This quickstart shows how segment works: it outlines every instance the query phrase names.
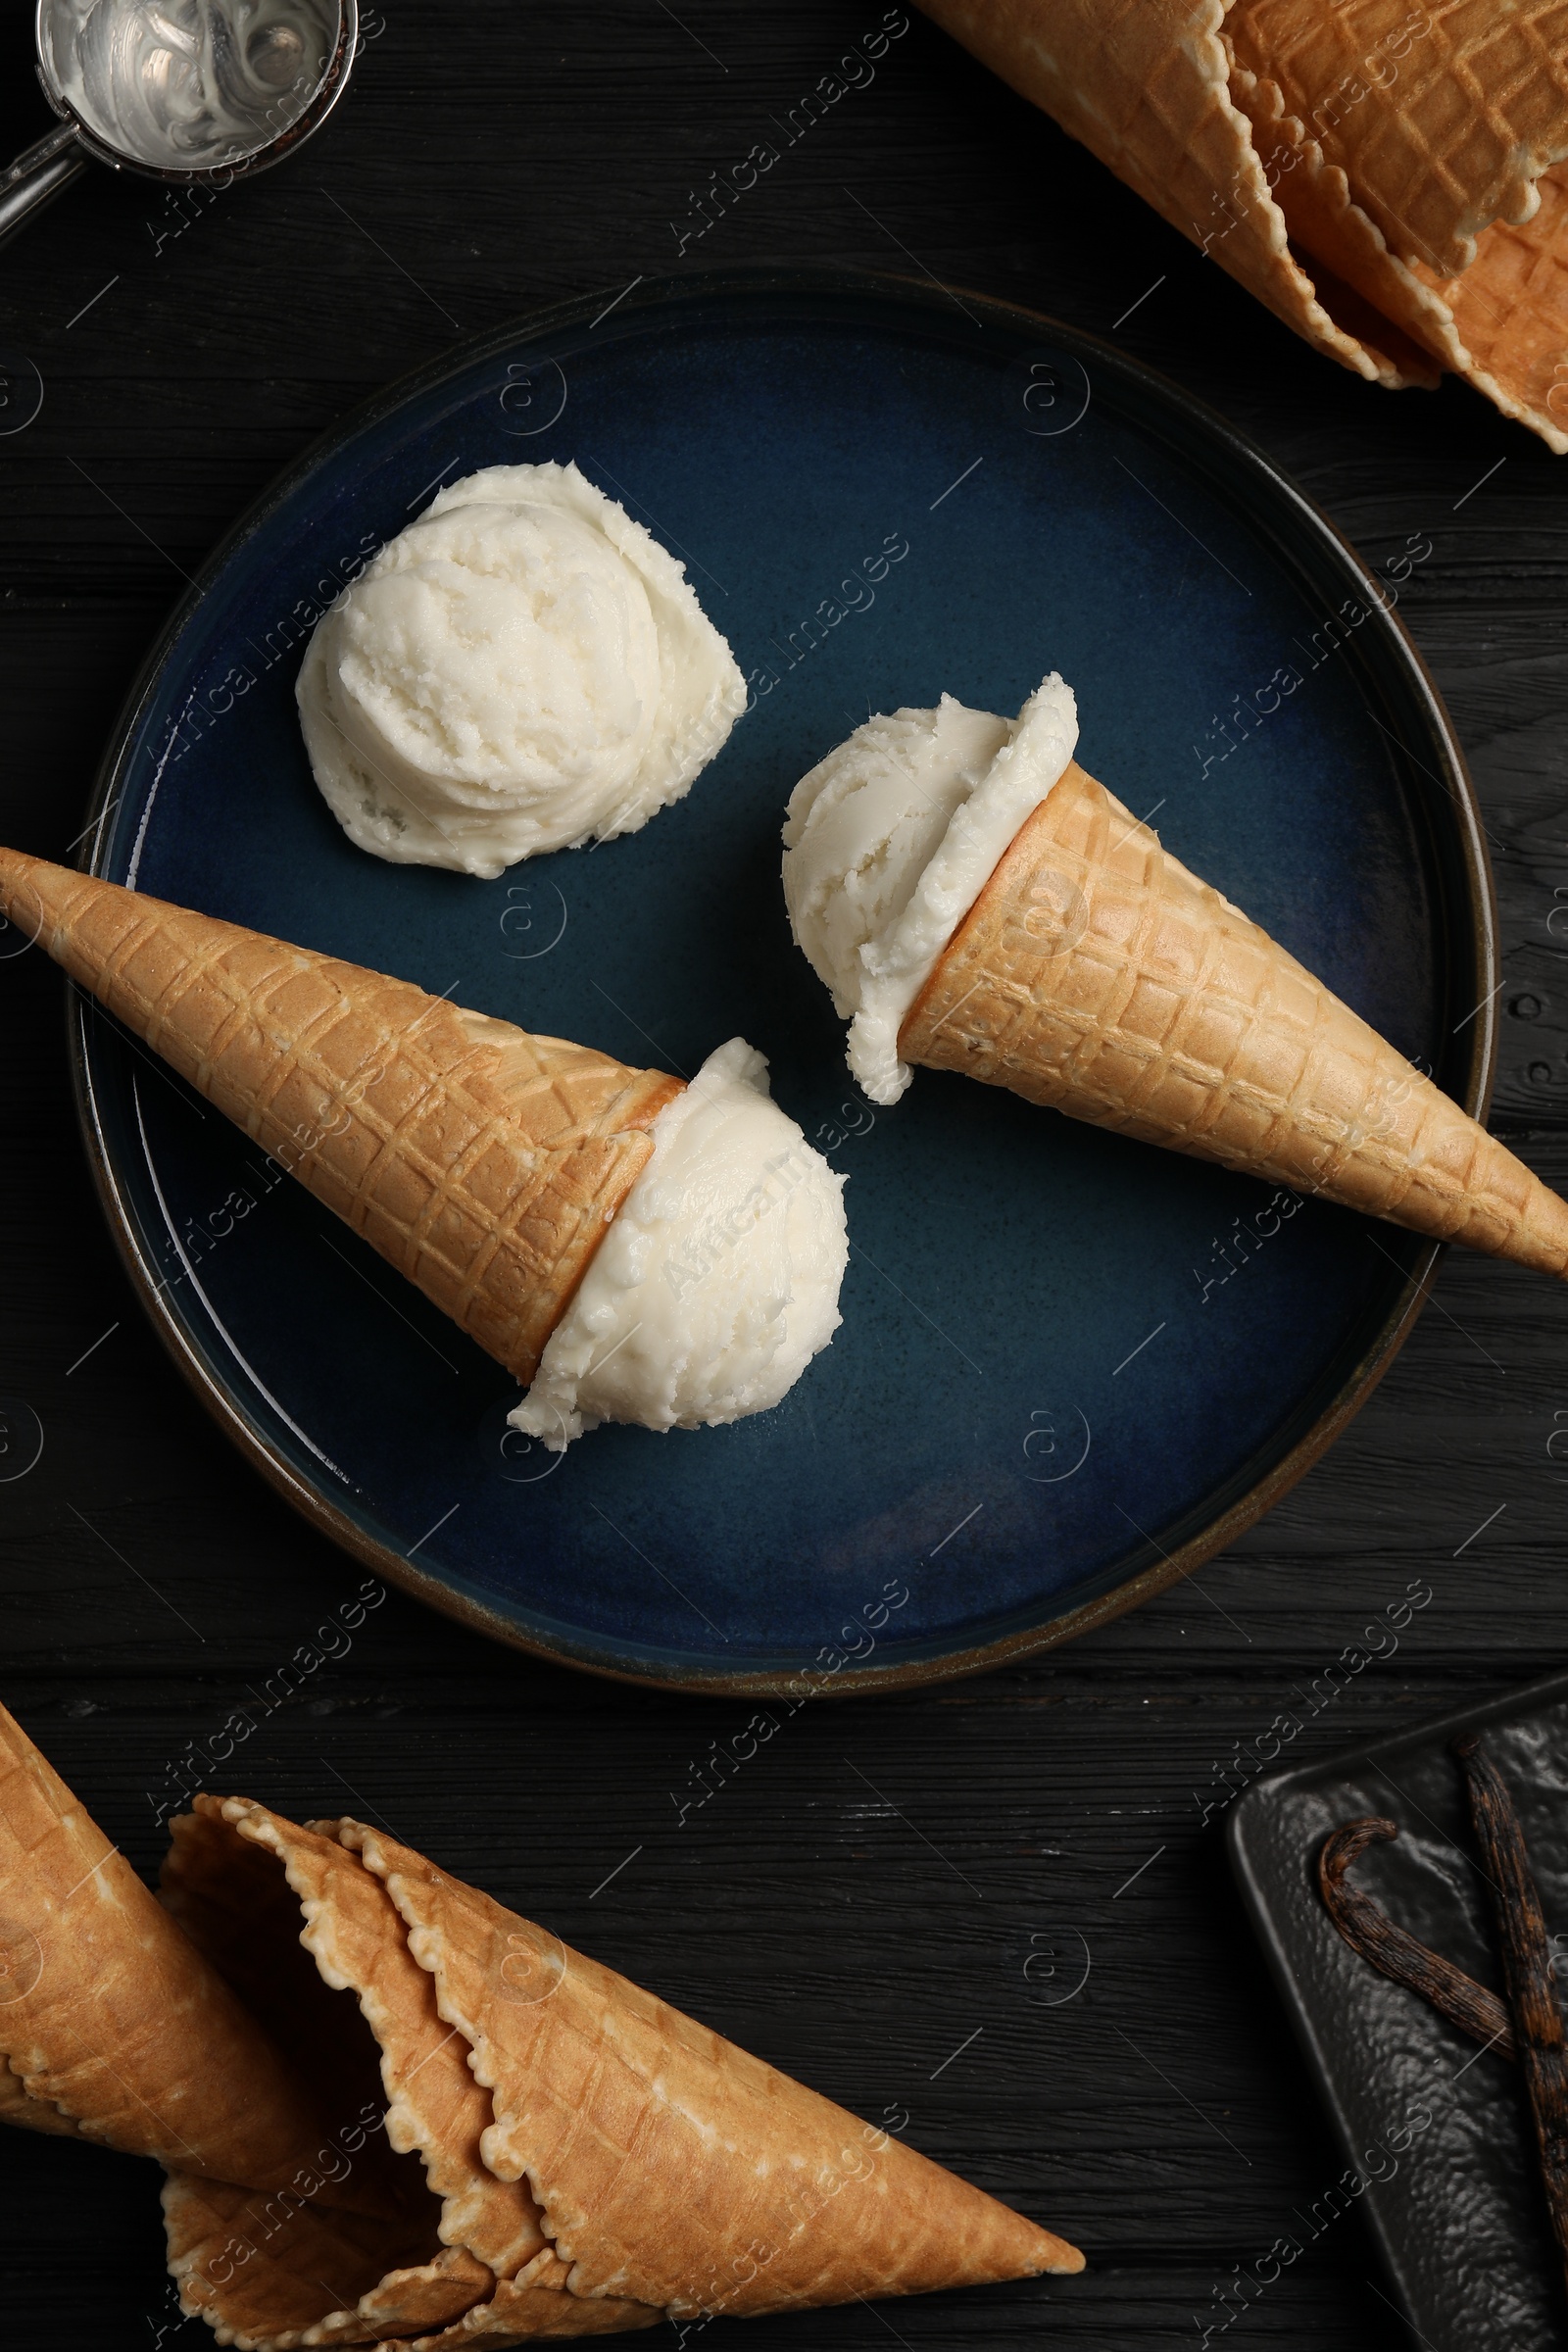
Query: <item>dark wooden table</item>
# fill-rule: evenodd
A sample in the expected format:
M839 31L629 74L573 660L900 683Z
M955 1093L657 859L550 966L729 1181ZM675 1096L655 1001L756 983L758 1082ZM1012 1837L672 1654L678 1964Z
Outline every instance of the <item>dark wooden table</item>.
M1196 2343L1223 2283L1265 2253L1341 2170L1227 1878L1213 1799L1227 1764L1415 1578L1435 1591L1394 1655L1356 1675L1292 1751L1305 1759L1568 1660L1559 1538L1568 1474L1568 1297L1544 1279L1455 1255L1396 1369L1341 1445L1262 1525L1193 1583L1061 1654L927 1694L812 1708L683 1829L667 1794L749 1709L655 1696L528 1663L393 1596L245 1752L245 1789L294 1815L352 1806L859 2113L906 2107L912 2142L1080 2241L1092 2266L1082 2279L770 2323L772 2346L1081 2344L1142 2352ZM760 137L882 13L874 3L633 0L399 0L380 13L341 120L294 165L201 207L96 173L0 257L0 343L42 371L42 413L0 443L5 586L0 621L0 839L58 858L76 835L99 749L145 647L210 545L309 440L387 380L545 299L673 268L692 191ZM1506 979L1494 1125L1555 1185L1568 1169L1568 788L1559 779L1568 705L1568 468L1460 387L1389 397L1313 356L1057 132L917 18L876 74L703 240L705 266L754 258L918 267L1105 332L1149 290L1117 335L1256 437L1374 561L1419 530L1435 544L1403 604L1472 759L1494 846ZM140 1868L156 1867L154 1804L172 1764L304 1642L362 1574L296 1520L208 1424L132 1302L90 1189L68 1090L61 976L32 953L0 965L7 1144L0 1157L0 1393L33 1409L46 1435L38 1466L0 1490L0 1692ZM0 2336L18 2352L211 2340L173 2328L151 2168L20 2132L0 2136ZM1228 2341L1361 2352L1406 2340L1353 2211L1235 2321ZM13 151L47 123L26 73L28 9L11 0L0 35L0 119ZM1089 1983L1058 2007L1031 1997L1028 1937L1071 1929L1089 1945Z

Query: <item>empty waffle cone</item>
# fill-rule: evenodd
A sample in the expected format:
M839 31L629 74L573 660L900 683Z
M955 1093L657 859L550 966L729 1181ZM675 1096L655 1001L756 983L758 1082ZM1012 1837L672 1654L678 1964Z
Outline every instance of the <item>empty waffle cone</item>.
M1561 454L1568 448L1568 9L1563 0L1451 0L1444 7L1406 7L1401 0L1357 0L1326 12L1291 0L1240 0L1225 21L1233 101L1244 111L1293 243L1447 368L1464 376Z
M1072 762L1015 837L902 1024L898 1050L905 1060L966 1073L1081 1119L1356 1208L1442 1241L1452 1241L1560 1276L1568 1272L1568 1205L1236 906L1185 869L1107 790Z
M467 2046L438 2015L432 1980L411 1955L405 1927L380 1881L322 1829L303 1829L252 1802L205 1797L175 1825L163 1895L198 1948L324 2082L338 2126L331 2142L346 2178L383 2114L391 2147L423 2165L425 2242L412 2235L390 2263L383 2247L310 2204L280 2205L223 2185L172 2173L164 2199L171 2264L187 2312L204 2315L225 2341L288 2352L290 2347L413 2340L484 2346L650 2326L662 2315L619 2299L585 2300L562 2292L567 2273L547 2242L538 2206L525 2183L499 2180L481 2161L480 2138L492 2120L490 2099L466 2064Z
M398 2339L431 2352L649 2328L664 2317L749 2314L1081 2269L1076 2250L374 1832L350 1821L297 1827L246 1800L205 1797L175 1826L164 1895L189 1936L263 2017L285 2014L295 2051L336 2075L333 2097L349 2113L368 2078L344 2064L353 2039L330 2010L358 2003L360 2063L374 2061L391 2142L421 2160L436 2226L425 2257L380 2276L331 2215L272 2212L240 2192L173 2176L165 2196L172 2261L185 2302L244 2352Z
M1568 393L1557 368L1568 356L1568 6L1557 0L921 0L926 12L1076 138L1306 340L1344 365L1390 387L1436 381L1440 367L1459 372L1560 454L1568 450Z
M756 2314L1082 2270L1084 2257L1064 2241L766 2065L374 1831L344 1822L339 1833L386 1886L408 1928L411 1950L434 1979L438 2011L470 2044L476 2077L488 2083L496 2120L482 2142L486 2165L503 2179L527 2178L573 2293L628 2296L673 2317Z
M8 851L0 851L0 910L526 1386L606 1228L653 1153L652 1123L682 1083L450 1004L416 986Z
M0 2121L64 2133L269 2193L283 2189L317 2165L323 2138L322 2115L303 2080L111 1843L9 1713L0 1710ZM340 2204L358 2202L372 2216L384 2208L383 2184L362 2178L354 2190L330 2189Z
M1229 91L1230 60L1222 35L1226 0L920 0L926 12L1006 81L1042 109L1287 323L1342 365L1392 387L1438 378L1432 361L1395 324L1373 320L1362 304L1345 323L1332 289L1318 287L1294 250L1246 117Z
M1285 107L1321 145L1326 163L1343 173L1394 253L1450 278L1477 259L1477 238L1497 219L1522 226L1538 212L1541 175L1568 155L1568 0L1339 0L1330 8L1309 0L1235 0L1223 27L1234 61L1278 87Z

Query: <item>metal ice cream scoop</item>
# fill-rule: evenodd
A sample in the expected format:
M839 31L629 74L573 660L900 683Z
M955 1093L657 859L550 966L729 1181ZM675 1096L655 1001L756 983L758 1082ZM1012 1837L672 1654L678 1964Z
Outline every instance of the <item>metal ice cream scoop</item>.
M347 85L358 43L358 0L36 0L35 28L38 78L62 122L0 173L0 242L81 172L90 159L171 183L225 186L280 161L319 126Z

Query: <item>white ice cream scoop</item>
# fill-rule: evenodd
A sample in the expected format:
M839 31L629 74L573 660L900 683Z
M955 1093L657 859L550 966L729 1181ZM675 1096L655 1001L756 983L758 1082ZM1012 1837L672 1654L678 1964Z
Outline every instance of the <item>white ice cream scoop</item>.
M490 879L528 856L631 832L683 794L723 744L746 701L743 677L673 557L571 464L490 467L447 487L419 518L387 544L319 622L301 669L297 694L307 748L318 787L351 840L388 860L441 866Z
M908 1085L910 1072L898 1056L898 1036L906 1015L959 923L970 910L1022 823L1055 784L1071 759L1077 738L1077 708L1070 688L1053 672L1011 721L966 708L946 695L936 710L906 709L865 721L800 781L791 796L784 832L783 884L794 937L851 1025L848 1059L853 1074L873 1102L894 1103Z
M61 123L0 174L0 242L84 172L89 159L177 185L223 185L266 169L292 152L318 127L343 94L358 48L358 0L37 0L34 23L39 80Z
M840 1325L839 1293L848 1260L844 1182L768 1096L765 1058L737 1037L711 1054L688 1087L660 1112L653 1127L654 1153L624 1200L543 1354L534 1383L510 1421L556 1451L604 1421L635 1422L658 1431L730 1422L776 1406Z

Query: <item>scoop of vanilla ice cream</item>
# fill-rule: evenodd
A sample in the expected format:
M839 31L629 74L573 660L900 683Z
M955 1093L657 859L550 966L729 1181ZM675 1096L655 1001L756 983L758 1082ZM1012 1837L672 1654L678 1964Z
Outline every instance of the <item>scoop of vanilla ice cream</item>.
M557 1451L603 1421L631 1422L661 1431L732 1421L776 1405L840 1325L838 1297L849 1254L840 1176L806 1141L799 1126L769 1099L764 1057L737 1037L718 1049L654 1122L654 1153L614 1217L565 1313L547 1344L534 1382L510 1422Z
M1072 691L1053 672L1012 721L968 709L945 694L937 710L906 710L864 722L800 781L790 799L784 832L783 883L793 935L851 1024L848 1060L852 1073L873 1102L893 1103L905 1093L912 1074L898 1056L899 1028L956 928L968 913L1021 825L1066 769L1077 740L1077 714Z
M837 1011L846 1018L859 1009L867 976L859 951L898 922L957 809L972 797L1011 733L1010 723L944 697L936 710L906 709L867 720L802 779L789 800L783 883L794 936L832 992Z
M352 840L385 859L442 866L491 879L524 857L634 830L684 793L725 741L745 702L745 685L725 640L707 618L680 564L571 464L489 467L442 490L420 518L388 543L318 624L301 669L296 696L316 782Z

